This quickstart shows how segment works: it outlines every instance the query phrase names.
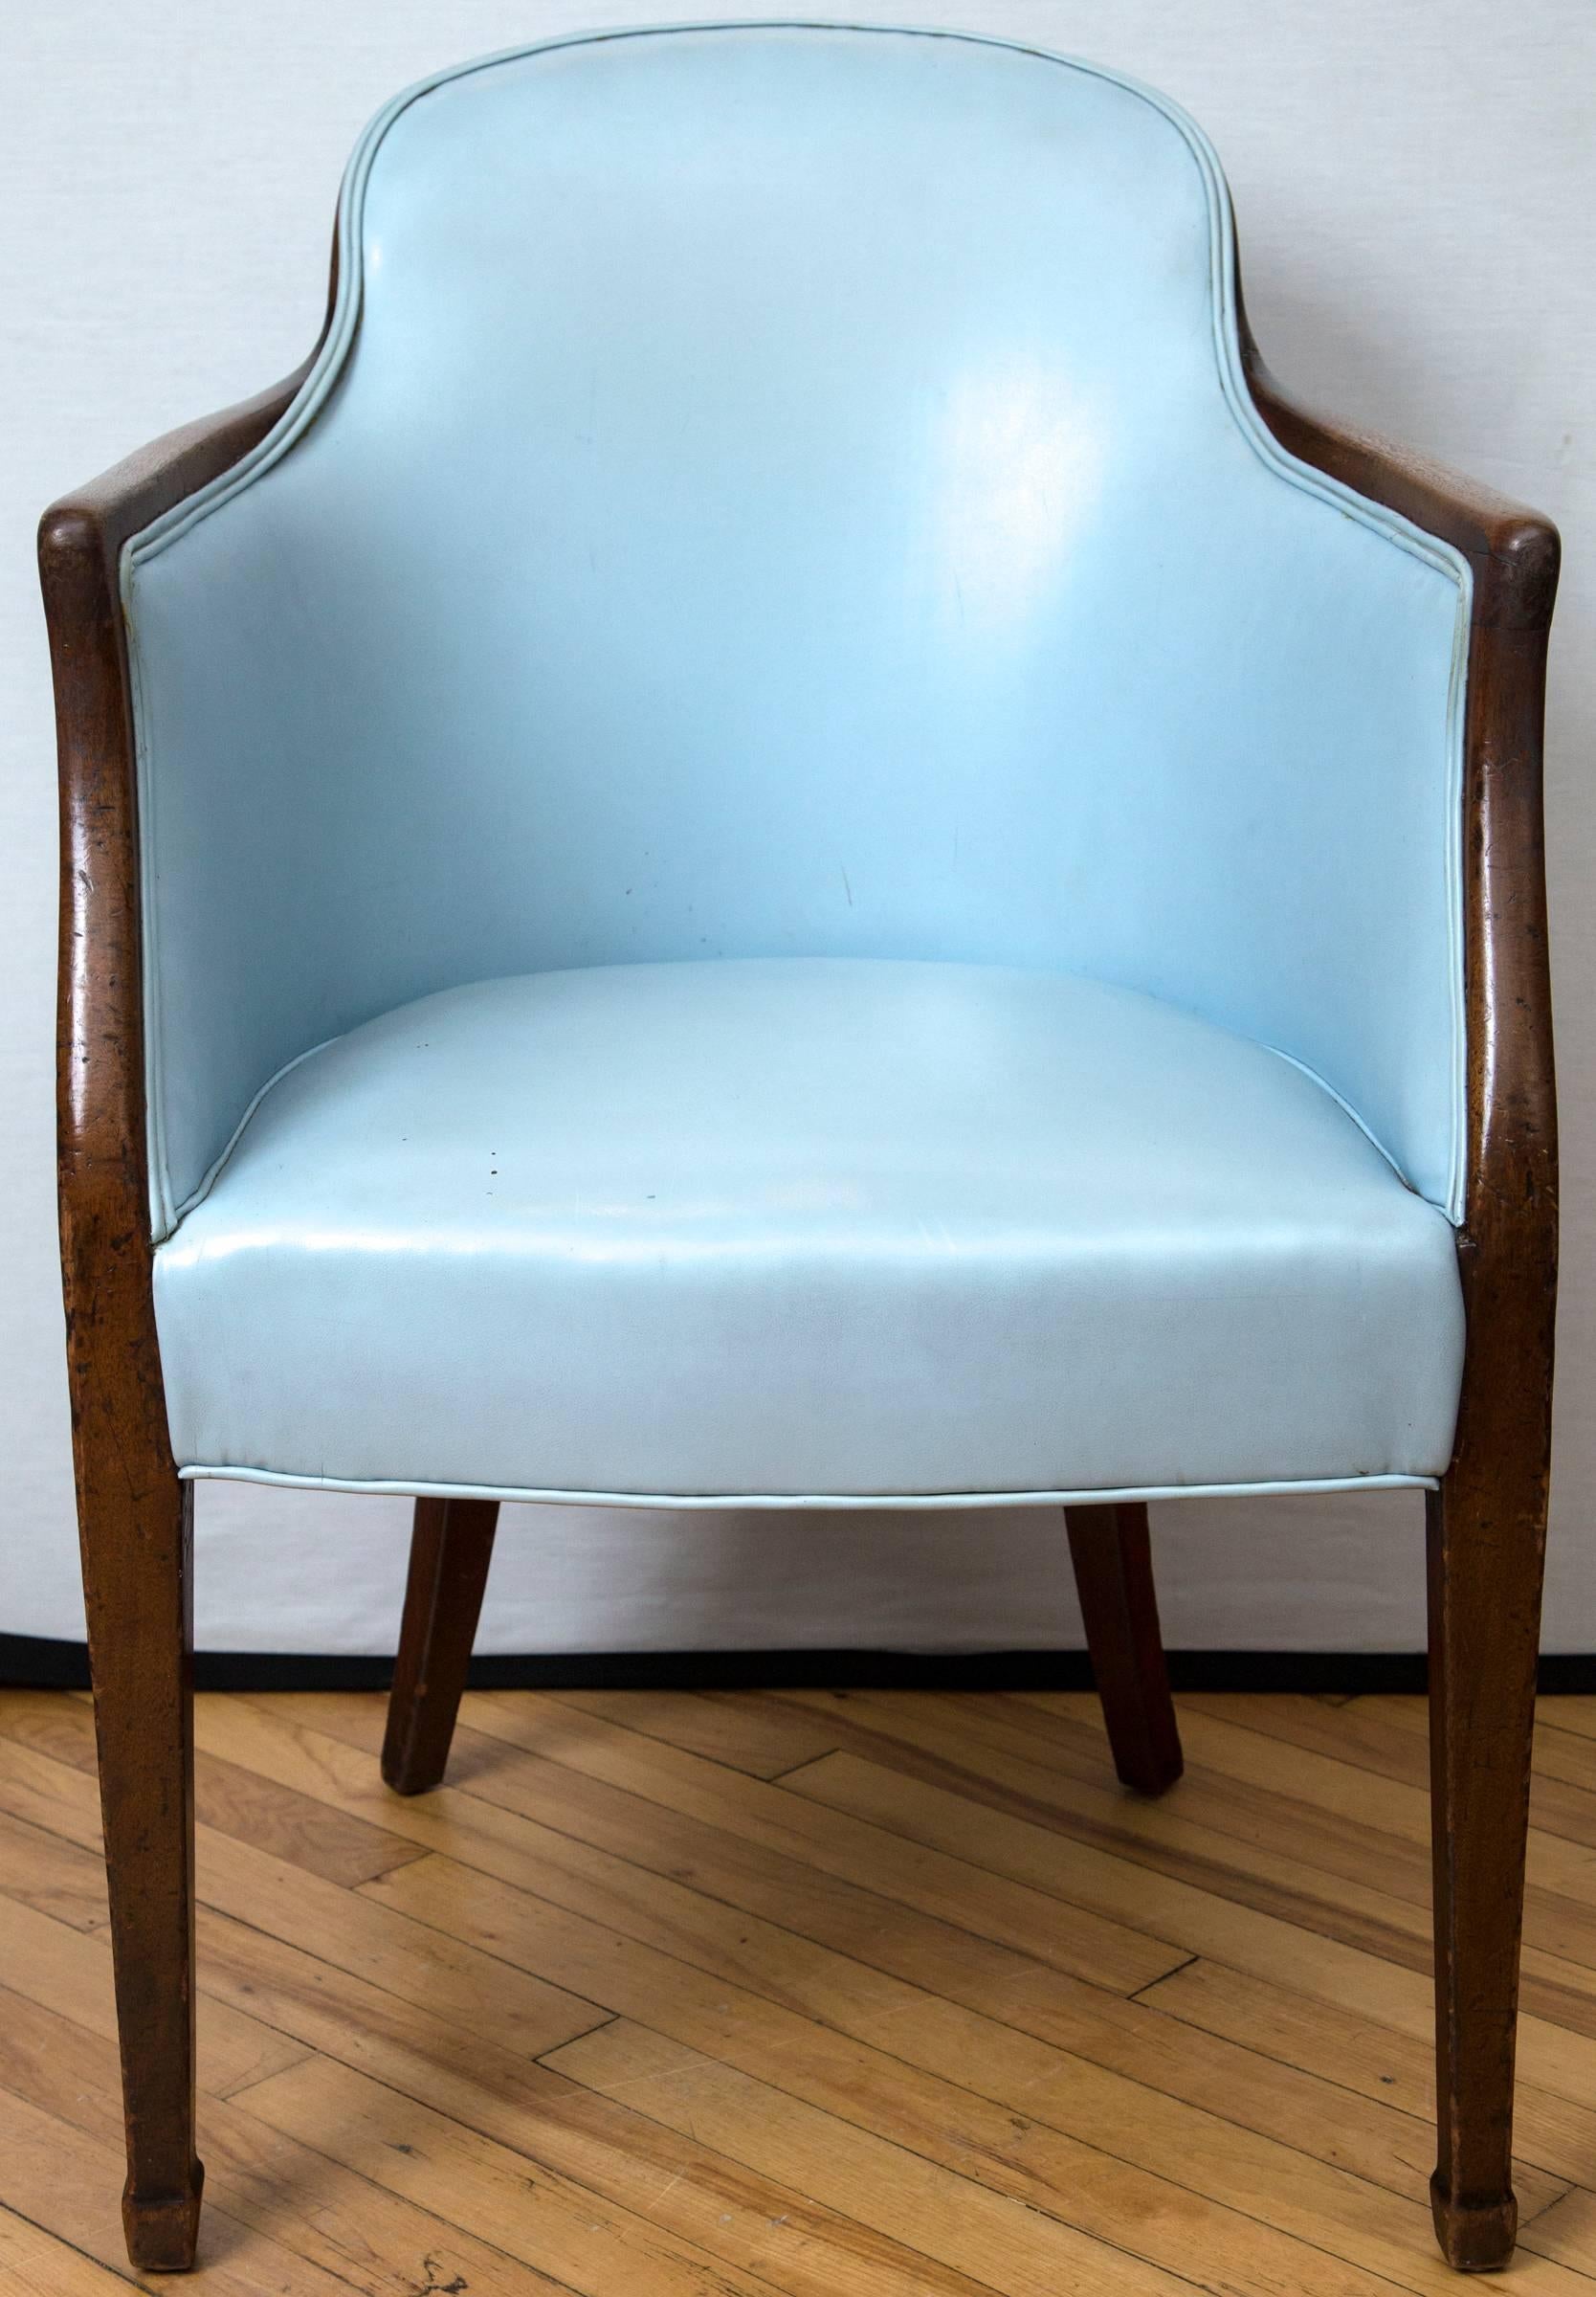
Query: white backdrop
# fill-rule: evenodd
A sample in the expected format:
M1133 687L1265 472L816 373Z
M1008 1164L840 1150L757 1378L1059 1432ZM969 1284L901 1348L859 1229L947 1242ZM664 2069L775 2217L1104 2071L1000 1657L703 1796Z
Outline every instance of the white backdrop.
M269 12L234 0L57 0L11 14L0 54L0 294L9 402L0 441L0 1633L80 1636L54 1223L52 1087L55 828L49 678L33 567L33 525L46 501L176 422L244 395L299 363L320 325L333 202L343 160L366 118L391 91L438 65L568 27L669 18L646 0L278 0ZM874 0L878 20L948 23L1022 37L1124 68L1185 102L1215 139L1237 198L1251 318L1275 372L1327 408L1421 446L1557 517L1567 552L1551 674L1549 821L1563 1126L1564 1260L1548 1650L1596 1650L1596 1546L1585 1530L1596 1462L1590 1391L1596 1335L1596 999L1592 995L1596 698L1596 11L1587 0ZM506 1509L480 1646L499 1651L855 1644L965 1650L1079 1642L1058 1520L1048 1512L924 1517L680 1516ZM1422 1644L1422 1509L1414 1494L1380 1498L1169 1505L1156 1519L1166 1633L1175 1647L1413 1650ZM409 1513L399 1502L205 1485L199 1500L198 1635L210 1649L390 1651L396 1630Z

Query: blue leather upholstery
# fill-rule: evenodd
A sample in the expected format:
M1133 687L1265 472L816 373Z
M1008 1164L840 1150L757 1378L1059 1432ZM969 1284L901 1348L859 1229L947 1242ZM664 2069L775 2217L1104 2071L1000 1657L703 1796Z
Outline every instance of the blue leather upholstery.
M484 983L410 1004L301 1060L267 1093L211 1190L157 1255L157 1304L170 1413L181 1461L334 1482L645 1497L917 1499L1434 1474L1450 1455L1463 1337L1453 1236L1324 1090L1281 1058L1142 993L1046 972L889 962L784 960L588 969Z
M262 447L124 554L144 847L152 1209L174 1434L188 1462L365 1481L653 1491L882 1494L1430 1474L1443 1463L1456 1385L1456 1301L1442 1218L1459 1210L1463 1041L1457 849L1466 563L1284 455L1256 417L1238 370L1230 211L1212 153L1172 107L1093 68L964 36L786 25L590 35L462 69L398 99L368 129L345 179L335 323L296 405ZM959 1101L963 1039L912 1073L859 1032L896 1010L881 959L1092 976L1203 1015L1057 991L935 973L950 1015L976 1015L983 1109ZM472 992L436 1007L460 1130L435 1136L435 1181L375 1124L410 1102L397 1054L410 1000L510 975L558 975L559 989ZM560 1193L588 1166L628 1188L656 1153L680 1220L654 1282L591 1251L598 1216ZM469 1177L491 1147L531 1159L550 1225L498 1257ZM631 1105L566 1033L582 1012L671 1115L659 1141L608 1142L585 1115ZM874 1173L863 1215L753 1234L764 1155L793 1188ZM732 959L858 960L857 972L689 975L565 970ZM663 1000L710 1122L670 1093L632 999ZM773 1115L812 1088L834 1128L807 1179ZM807 1045L827 1012L840 1065L792 1069L759 979ZM1280 1164L1219 1099L1233 1083L1249 1111L1279 1094ZM354 1032L270 1091L208 1198L207 1180L272 1076L327 1037ZM1029 1150L1003 1169L1015 1224L998 1220L994 1108ZM1261 1046L1305 1065L1386 1150L1412 1196L1319 1089ZM1089 1013L1140 1015L1112 1063ZM547 1037L547 1074L512 1076L508 1048ZM550 1089L580 1075L585 1096L548 1135ZM983 1240L973 1260L931 1248L940 1222ZM695 1034L720 999L731 1035L719 1052Z
M165 1234L268 1077L305 1047L422 992L504 972L633 960L786 954L944 958L1079 970L1161 993L1301 1059L1355 1107L1423 1194L1456 1211L1462 1053L1455 852L1464 561L1286 458L1252 413L1236 370L1229 209L1208 147L1167 106L1089 68L963 37L785 26L588 37L450 76L389 107L359 150L344 191L338 324L296 411L239 471L132 545L125 570L143 778L155 1220Z

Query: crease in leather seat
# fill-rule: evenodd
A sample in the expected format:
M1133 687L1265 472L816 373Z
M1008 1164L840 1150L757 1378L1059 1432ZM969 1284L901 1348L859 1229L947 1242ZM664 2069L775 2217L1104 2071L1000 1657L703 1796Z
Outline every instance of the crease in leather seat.
M162 1351L179 1459L188 1465L348 1483L654 1498L888 1501L1433 1476L1450 1453L1463 1334L1453 1236L1324 1089L1278 1056L1145 995L1084 979L989 967L792 959L603 968L490 981L410 1003L300 1060L264 1095L211 1185L155 1260Z
M425 1488L874 1498L1431 1479L1445 1466L1456 1400L1464 1052L1458 845L1467 560L1286 454L1260 421L1240 370L1230 208L1211 149L1172 105L1095 68L969 35L770 24L583 35L439 76L388 106L356 149L340 205L338 297L325 343L286 416L237 466L133 539L122 558L139 783L150 1185L162 1349L175 1449L186 1469Z

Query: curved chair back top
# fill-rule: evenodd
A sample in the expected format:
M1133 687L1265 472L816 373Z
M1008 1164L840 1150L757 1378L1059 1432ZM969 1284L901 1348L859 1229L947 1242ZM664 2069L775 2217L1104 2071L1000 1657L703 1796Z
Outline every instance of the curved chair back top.
M1457 836L1465 562L1284 455L1254 413L1238 367L1230 209L1212 153L1172 106L1095 68L964 36L784 25L595 35L463 68L396 100L366 133L344 190L340 299L322 353L284 423L241 466L131 545L123 571L137 688L156 1230L170 1228L266 1079L310 1045L408 997L479 976L639 960L794 953L949 958L1083 970L1155 992L1288 1052L1342 1096L1419 1191L1456 1213L1462 1074Z

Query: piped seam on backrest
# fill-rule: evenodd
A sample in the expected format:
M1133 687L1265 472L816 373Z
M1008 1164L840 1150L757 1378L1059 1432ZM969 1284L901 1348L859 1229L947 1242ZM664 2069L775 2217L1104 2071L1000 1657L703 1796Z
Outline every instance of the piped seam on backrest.
M445 84L543 54L615 40L758 32L813 32L950 40L1024 55L1119 88L1160 113L1183 138L1198 169L1208 208L1213 346L1222 394L1242 435L1266 467L1292 486L1326 503L1456 581L1458 597L1448 701L1448 909L1452 1015L1452 1100L1447 1217L1461 1224L1466 1170L1466 1028L1463 970L1462 867L1463 726L1473 572L1464 553L1288 453L1268 430L1245 382L1236 320L1233 214L1222 169L1206 133L1178 104L1143 84L1103 66L1014 40L943 28L873 25L827 19L756 18L587 31L523 45L442 69L397 94L366 125L345 168L337 219L339 273L333 315L321 349L294 400L275 427L240 461L134 536L124 545L119 573L128 649L136 759L142 763L148 750L133 598L134 572L266 472L293 447L321 412L353 346L362 301L361 225L366 187L377 150L395 121L415 102ZM175 1208L166 1163L153 888L153 791L141 770L139 794L147 1131L153 1236L161 1241L218 1171L273 1078L261 1088L198 1188Z

